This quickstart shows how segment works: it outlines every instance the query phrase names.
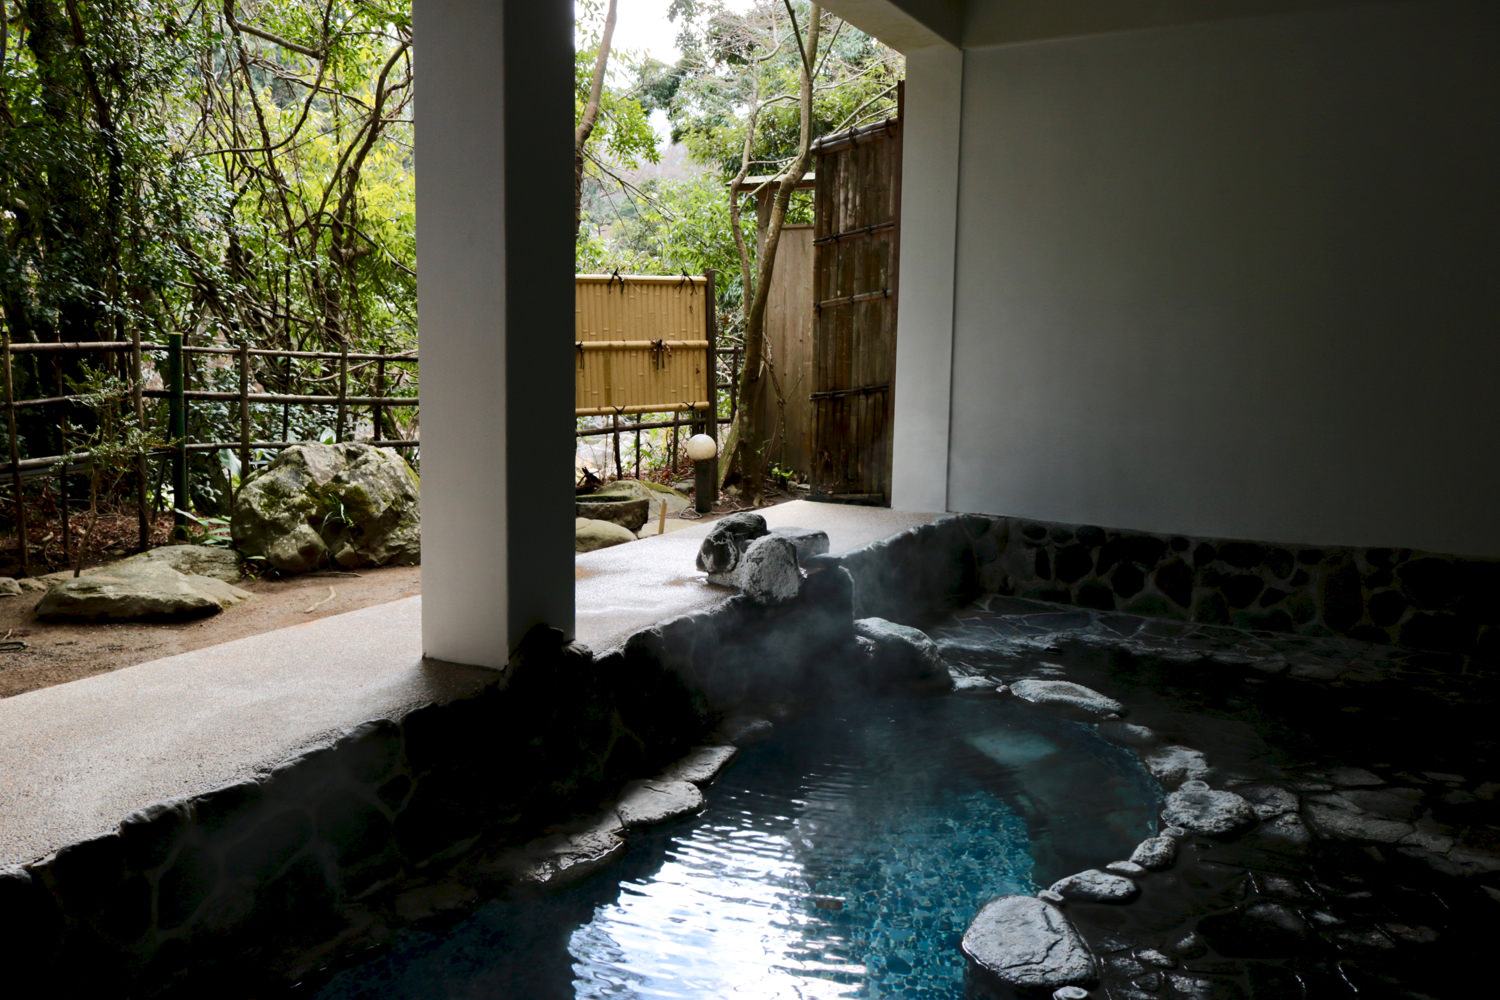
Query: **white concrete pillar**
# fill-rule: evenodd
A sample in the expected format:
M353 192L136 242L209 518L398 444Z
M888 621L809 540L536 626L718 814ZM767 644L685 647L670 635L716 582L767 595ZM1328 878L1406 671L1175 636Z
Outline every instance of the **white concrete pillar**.
M498 668L528 628L542 621L572 634L573 283L571 206L572 72L572 10L569 0L422 0L414 5L414 43L421 88L416 104L417 221L423 518L423 648L428 657Z
M957 215L959 190L959 144L963 88L963 51L946 45L908 51L903 131L902 208L894 410L892 506L898 510L947 511Z

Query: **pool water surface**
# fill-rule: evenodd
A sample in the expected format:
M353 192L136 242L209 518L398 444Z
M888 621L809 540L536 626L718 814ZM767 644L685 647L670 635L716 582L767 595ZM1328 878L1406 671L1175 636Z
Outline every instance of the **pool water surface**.
M1091 726L1051 717L992 696L944 695L828 706L779 725L771 738L749 746L707 791L707 808L696 817L633 841L624 862L579 885L536 898L491 900L441 935L408 931L382 957L335 975L316 995L319 999L476 997L578 998L957 998L963 995L964 961L957 942L982 903L1002 893L1031 893L1065 873L1129 854L1134 843L1154 832L1160 790L1134 756L1100 738Z

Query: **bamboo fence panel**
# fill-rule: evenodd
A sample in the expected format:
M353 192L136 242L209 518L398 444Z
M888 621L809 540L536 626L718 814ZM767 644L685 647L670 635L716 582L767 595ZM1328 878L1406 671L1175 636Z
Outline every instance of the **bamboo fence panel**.
M600 275L576 276L575 322L576 382L575 407L577 416L633 414L709 409L709 323L713 306L708 278Z

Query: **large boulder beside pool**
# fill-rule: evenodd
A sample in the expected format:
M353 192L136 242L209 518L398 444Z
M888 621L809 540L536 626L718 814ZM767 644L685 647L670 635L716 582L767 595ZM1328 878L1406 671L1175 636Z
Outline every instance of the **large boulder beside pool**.
M637 540L635 533L626 527L610 521L583 517L577 517L575 521L575 553L584 553Z
M78 577L60 581L41 598L34 611L38 618L120 621L133 620L174 620L196 618L216 613L245 599L249 594L223 581L203 575L181 573L162 562L127 560Z
M762 515L749 512L739 512L723 517L714 523L701 545L696 560L696 568L710 575L708 582L731 586L737 585L731 575L738 566L743 555L754 540L769 533Z
M1193 832L1211 836L1229 836L1246 830L1257 822L1257 815L1248 801L1233 792L1211 789L1203 781L1191 780L1167 796L1161 818L1165 824L1184 828Z
M259 558L283 573L304 573L332 563L347 569L365 566L406 565L420 563L420 490L417 475L399 455L366 444L348 443L330 445L307 443L287 447L270 466L248 478L235 501L230 530L236 547L246 558Z
M854 630L862 648L866 650L870 660L869 680L878 688L912 686L948 689L954 685L951 674L936 642L919 629L875 617L855 620Z
M1093 984L1097 975L1094 958L1074 926L1059 909L1033 896L1005 895L985 905L975 917L961 939L961 949L981 977L990 977L1012 990L1042 995L1065 986Z

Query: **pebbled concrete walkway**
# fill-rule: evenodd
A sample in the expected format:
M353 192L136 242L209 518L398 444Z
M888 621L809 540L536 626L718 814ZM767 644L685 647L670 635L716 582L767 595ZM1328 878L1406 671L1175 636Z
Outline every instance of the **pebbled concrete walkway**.
M31 862L64 846L109 832L133 812L158 801L192 796L260 774L372 718L398 718L419 705L463 697L495 679L493 671L427 660L421 656L420 597L413 597L0 700L0 867ZM734 592L708 584L692 563L710 523L577 557L577 637L599 653L620 644L632 633L659 621L718 604ZM851 550L938 516L798 501L763 510L770 526L800 526L827 530L835 554Z

